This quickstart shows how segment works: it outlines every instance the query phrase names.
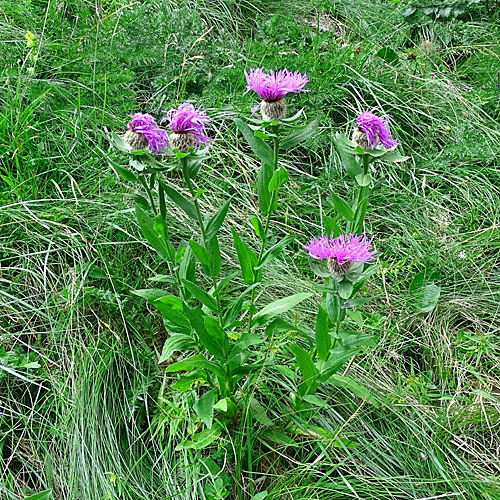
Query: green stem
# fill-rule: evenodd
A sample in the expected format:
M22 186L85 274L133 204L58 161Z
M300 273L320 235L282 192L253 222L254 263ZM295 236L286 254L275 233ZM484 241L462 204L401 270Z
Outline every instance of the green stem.
M157 212L151 190L143 175L139 175L138 178L140 182L146 191L148 195L149 199L154 215L156 216L158 212Z
M199 226L202 234L202 242L204 247L208 250L207 246L208 244L206 230L196 194L195 190L190 178L188 166L188 159L185 157L180 159L183 175L184 178L189 191L192 197L196 212ZM223 319L220 298L220 294L216 293L217 289L217 281L216 277L212 272L212 266L210 266L210 270L214 291L214 295L216 300L218 316L219 318L221 327L223 327Z
M261 263L262 258L267 247L268 238L268 234L271 217L273 211L273 207L276 202L278 194L278 188L272 192L269 208L266 219L266 222L264 226L264 233L261 237L262 242L257 261L257 265L258 267ZM279 153L279 125L273 125L271 129L273 136L274 155L273 156L273 173L278 169ZM250 327L253 316L253 311L250 309L249 318L249 330L250 332ZM251 304L253 305L255 297L255 287L251 294ZM258 271L254 271L254 284L256 281Z

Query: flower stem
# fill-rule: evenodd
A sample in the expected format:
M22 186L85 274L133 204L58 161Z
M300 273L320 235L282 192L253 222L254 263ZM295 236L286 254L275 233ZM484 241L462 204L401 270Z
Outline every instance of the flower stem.
M196 212L199 226L202 234L202 242L204 247L211 253L209 248L207 248L209 243L207 239L207 235L201 212L195 190L190 177L187 157L182 157L180 161L184 178L189 191L192 197ZM218 316L220 321L220 326L223 327L223 319L220 299L220 295L217 291L217 279L213 271L212 266L209 266L211 276L214 290L214 296L216 300Z
M272 193L270 202L264 227L264 233L261 237L262 242L257 261L257 265L258 267L261 263L262 258L267 247L269 226L274 205L276 202L278 194L278 187ZM273 125L271 128L273 135L273 144L274 148L273 163L273 173L278 169L279 153L279 125ZM253 316L253 311L250 309L249 318L249 330L250 332L250 327ZM251 304L253 305L255 297L255 287L251 294ZM256 282L258 271L254 271L254 283Z
M146 191L148 195L149 199L154 215L156 216L158 212L157 211L152 194L151 190L146 180L143 175L139 175L138 178L140 182Z

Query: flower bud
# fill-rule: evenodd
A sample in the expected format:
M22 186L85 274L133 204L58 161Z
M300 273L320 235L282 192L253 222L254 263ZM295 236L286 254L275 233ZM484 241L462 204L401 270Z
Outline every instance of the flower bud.
M281 98L274 101L267 101L263 100L260 105L260 109L263 121L275 121L283 118L286 114L287 109L285 101Z
M196 144L196 139L194 135L190 132L174 133L169 134L169 142L172 148L173 149L177 149L183 153L187 153L189 148L194 148Z
M334 273L341 275L345 275L348 272L352 265L352 261L347 261L343 264L339 264L337 258L328 258L327 261L327 267L329 271L333 274Z
M128 130L123 137L123 140L127 148L133 151L143 150L148 147L148 142L141 133L134 132L133 130Z
M351 140L358 146L362 148L360 149L366 150L370 150L374 148L370 146L368 141L367 134L358 128L355 128L352 135Z

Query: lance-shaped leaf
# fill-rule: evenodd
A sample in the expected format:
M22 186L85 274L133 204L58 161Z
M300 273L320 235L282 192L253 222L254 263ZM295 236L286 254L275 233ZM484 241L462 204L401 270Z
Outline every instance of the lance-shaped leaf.
M297 145L304 141L310 137L315 133L318 128L319 124L319 119L316 119L302 128L294 131L281 141L280 146L281 149L288 149Z
M258 327L264 324L276 316L287 312L298 304L312 295L311 293L301 292L288 297L283 298L269 304L255 314L251 326Z
M189 216L193 220L197 221L197 213L194 204L189 201L180 193L174 189L167 185L159 181L162 185L163 192L167 195L167 197Z
M244 122L240 118L235 118L234 120L238 128L241 132L245 139L248 143L254 153L262 162L272 165L274 161L274 154L273 150L269 147L263 139L255 136L254 131Z

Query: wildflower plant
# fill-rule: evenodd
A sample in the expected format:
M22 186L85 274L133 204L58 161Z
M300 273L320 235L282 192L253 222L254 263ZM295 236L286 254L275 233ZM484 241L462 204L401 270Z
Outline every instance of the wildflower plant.
M168 111L159 126L151 115L133 114L123 138L111 133L111 143L129 156L129 167L124 167L110 160L111 166L127 181L137 181L148 196L135 195L137 221L143 235L167 266L168 273L154 277L164 288L136 290L135 294L146 299L161 312L168 335L158 362L169 362L164 375L178 373L171 390L194 393L196 402L191 406L200 423L196 432L178 445L177 449L211 445L217 439L226 425L244 416L246 429L252 429L253 421L262 419L263 408L255 396L255 379L265 369L274 369L289 374L289 366L277 366L269 352L273 336L282 331L295 331L302 340L292 344L289 349L295 358L297 372L289 383L299 380L293 401L283 407L285 432L293 434L298 430L294 416L311 410L311 400L320 384L327 383L349 388L359 395L369 396L367 390L346 376L337 374L343 365L359 351L360 346L373 342L370 336L344 331L342 327L347 308L355 307L354 295L373 271L374 254L370 240L356 229L363 224L365 209L356 220L353 210L343 201L344 212L349 214L347 230L313 238L304 247L315 272L326 279L322 301L316 318L315 341L299 327L279 317L313 295L303 291L258 308L255 291L262 285L264 268L294 239L289 235L281 238L271 247L272 217L278 207L279 188L288 182L288 173L280 163L280 153L308 139L317 129L318 121L298 125L302 111L289 118L282 114L271 119L262 109L263 119L235 119L236 125L261 164L255 185L260 211L249 220L260 244L256 250L231 229L244 287L236 298L226 296L226 288L234 279L234 273L224 276L218 232L224 223L231 203L230 198L211 216L204 215L200 202L206 194L196 185L198 172L207 156L211 118L201 108L185 103ZM266 74L261 70L254 70L246 75L249 88L258 92L262 99L281 99L288 93L302 90L307 81L305 75L285 71ZM240 477L243 466L252 475L253 438L248 433L233 437L241 442L235 460L236 477ZM187 242L179 238L168 224L166 207L170 202L186 214L191 235ZM184 186L180 188L167 181L163 176L174 169L181 173ZM352 144L353 153L365 158L365 151ZM171 357L179 351L183 358L171 363ZM238 498L243 498L243 488L238 488ZM304 340L309 343L309 351L303 347ZM165 123L170 132L161 127Z

